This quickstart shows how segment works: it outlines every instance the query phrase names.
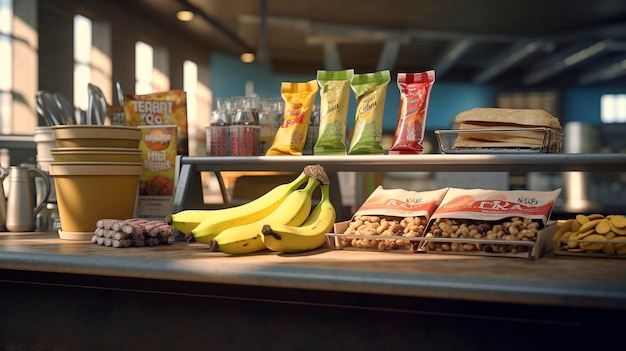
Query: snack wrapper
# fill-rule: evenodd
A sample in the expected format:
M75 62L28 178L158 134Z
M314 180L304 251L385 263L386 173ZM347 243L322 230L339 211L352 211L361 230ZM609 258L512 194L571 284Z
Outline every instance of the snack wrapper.
M534 221L538 221L543 228L549 219L556 200L560 194L561 188L552 191L500 190L470 189L450 188L431 219L443 218L466 219L486 221L496 221L511 217L529 218Z
M266 153L267 156L302 155L302 150L305 144L314 101L318 90L318 86L316 80L312 80L308 82L300 83L283 82L281 85L281 96L285 102L283 122L278 130L271 146Z
M320 87L320 113L319 132L317 140L315 144L313 153L317 155L344 155L347 153L346 138L346 132L347 116L350 97L350 86L354 71L353 69L338 71L325 71L321 70L317 72L317 80Z
M402 217L413 217L420 216L428 219L435 211L447 192L449 188L443 188L435 190L420 192L402 189L385 189L379 185L370 195L354 214L354 216L371 215L378 215Z
M138 126L143 131L139 146L142 152L143 170L139 179L138 193L135 211L135 217L145 219L162 221L172 213L174 193L176 178L177 136L177 125L172 125L152 126Z
M424 151L422 144L424 136L426 121L431 90L435 80L435 72L431 69L430 71L419 73L398 73L397 84L400 91L400 104L397 123L394 138L389 154L420 154Z
M351 86L357 100L354 129L348 152L349 155L363 154L384 154L381 144L385 102L388 84L390 80L390 74L389 70L371 73L355 74L352 80Z
M188 139L187 106L186 93L181 90L174 90L170 91L139 95L126 95L124 101L124 112L126 125L133 126L153 125L157 126L172 125L177 125L177 154L182 155L188 155Z

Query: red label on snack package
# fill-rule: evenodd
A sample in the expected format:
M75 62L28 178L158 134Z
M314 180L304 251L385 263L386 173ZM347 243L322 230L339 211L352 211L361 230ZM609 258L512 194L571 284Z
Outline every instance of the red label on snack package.
M541 220L544 225L549 218L555 202L561 190L547 191L536 191L514 190L509 191L474 189L466 189L450 188L450 189L433 215L433 218L447 218L481 220L498 220L510 217L521 217Z
M435 78L433 70L421 73L398 73L397 82L401 97L397 123L394 139L388 154L421 154L423 151L422 143L425 130L425 125L430 94Z
M435 210L445 195L448 188L429 191L418 192L401 189L384 189L380 185L357 210L354 216L363 215L381 215L403 217L414 217L421 216L428 219Z

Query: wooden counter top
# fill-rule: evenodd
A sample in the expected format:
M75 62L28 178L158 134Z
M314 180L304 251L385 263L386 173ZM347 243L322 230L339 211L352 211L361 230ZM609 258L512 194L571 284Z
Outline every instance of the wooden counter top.
M206 244L180 242L170 245L149 247L111 248L85 242L60 240L56 233L6 233L0 233L0 269L48 272L195 282L244 285L403 296L542 305L626 309L626 260L614 258L588 258L555 256L548 254L537 260L514 258L356 251L322 249L307 253L289 255L266 252L244 256L231 256L221 253L209 252Z

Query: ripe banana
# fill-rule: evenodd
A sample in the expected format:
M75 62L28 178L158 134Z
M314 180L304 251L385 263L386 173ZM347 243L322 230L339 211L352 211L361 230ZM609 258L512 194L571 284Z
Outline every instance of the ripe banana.
M248 224L237 226L224 230L215 237L210 244L213 251L219 251L231 254L242 254L251 253L265 249L265 245L261 239L261 229L266 224L287 224L297 226L302 224L307 218L311 212L312 194L315 189L321 183L316 179L311 177L305 187L293 192L270 214L260 220Z
M332 230L336 217L336 212L334 207L330 200L328 183L320 186L322 196L319 203L313 210L305 222L300 226L296 226L276 224L267 224L263 226L261 238L266 247L273 251L288 253L294 253L313 250L322 246L326 240L326 234Z
M180 232L186 234L192 231L202 220L226 210L228 210L231 208L223 208L225 209L207 210L199 209L195 209L183 210L176 213L172 214L167 222Z
M271 213L285 200L287 196L304 184L309 177L304 170L299 176L289 183L282 184L275 187L260 197L247 203L233 207L223 209L209 210L184 210L176 214L172 215L172 226L182 232L186 233L186 237L187 241L196 241L208 243L218 234L225 229L235 226L251 223L264 217ZM189 227L193 228L186 231Z

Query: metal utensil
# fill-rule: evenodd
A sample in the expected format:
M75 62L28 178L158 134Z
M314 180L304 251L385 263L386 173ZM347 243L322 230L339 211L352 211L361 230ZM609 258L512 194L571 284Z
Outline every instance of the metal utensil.
M119 81L116 81L116 86L115 84L116 89L118 104L119 106L123 107L124 105L124 93L122 89L121 85Z
M42 93L41 91L38 91L35 95L36 106L38 114L41 116L44 122L47 126L51 126L55 125L54 121L52 120L45 109L43 102Z
M64 94L60 93L54 94L55 101L62 114L63 118L64 124L72 125L76 124L75 112L75 108L69 100Z
M43 91L42 96L44 107L52 117L56 124L60 125L64 124L64 118L63 114L61 110L58 106L55 98L55 94L51 92L47 91Z
M38 113L41 115L46 125L50 126L59 125L61 124L59 120L56 116L51 110L50 103L48 100L48 93L44 91L38 91L35 96L36 104ZM56 107L56 104L53 105Z
M106 100L103 93L100 88L95 85L88 83L88 97L87 124L103 125L106 117L107 107Z
M112 106L111 124L116 125L124 125L126 124L124 112L124 94L120 82L116 81L115 87L116 97L117 103Z

